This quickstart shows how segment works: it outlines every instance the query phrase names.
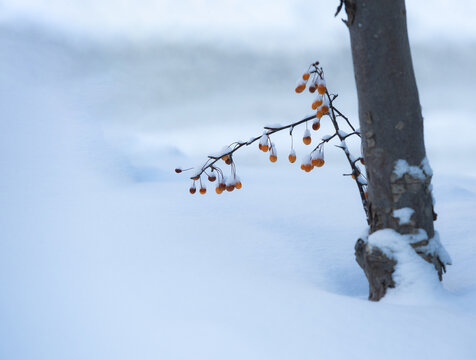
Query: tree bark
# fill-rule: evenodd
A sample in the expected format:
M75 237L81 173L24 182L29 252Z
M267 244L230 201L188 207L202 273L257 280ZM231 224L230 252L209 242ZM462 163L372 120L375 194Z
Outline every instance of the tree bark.
M433 263L440 276L444 268L436 255L429 255L419 251L420 247L425 246L434 235L434 216L431 189L431 172L427 166L423 133L423 120L412 62L407 30L405 2L401 0L344 0L348 18L346 22L350 34L354 71L358 97L360 126L362 137L362 148L367 170L370 234L381 229L390 228L402 234L416 233L420 229L425 229L428 239L412 246L426 260ZM369 280L369 299L378 300L385 295L387 288L395 286L391 276L396 263L375 248L371 249L363 240L356 243L356 258ZM409 223L401 225L398 217L394 217L393 211L402 208L409 208L414 210ZM398 160L405 160L415 170L402 174L395 170Z

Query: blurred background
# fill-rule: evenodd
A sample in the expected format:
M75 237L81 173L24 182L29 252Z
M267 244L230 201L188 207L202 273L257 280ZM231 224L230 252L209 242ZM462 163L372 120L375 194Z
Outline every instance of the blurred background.
M3 121L8 123L4 108L24 104L25 98L49 96L69 113L60 115L57 108L42 103L30 108L31 114L46 113L86 120L100 126L101 135L136 179L154 179L167 174L170 164L165 158L175 161L180 155L199 156L240 138L246 139L259 132L263 124L288 122L308 114L309 96L298 96L293 93L295 82L311 61L319 60L325 69L331 91L340 94L340 108L356 121L357 108L348 34L345 26L340 20L344 13L334 18L337 1L230 1L197 0L171 1L3 0L0 4L0 34L2 81ZM447 171L474 174L474 170L461 155L472 151L475 122L470 119L475 109L473 80L476 74L476 25L470 16L476 8L474 1L436 1L430 6L423 2L409 0L407 4L409 33L426 126L426 138L432 163L445 162Z
M263 125L289 122L310 114L311 95L294 93L295 83L311 62L321 61L330 91L339 94L337 106L357 124L357 103L348 33L339 16L333 17L339 1L335 0L0 0L0 359L272 359L360 358L350 351L366 348L362 359L380 358L389 349L386 359L412 358L418 348L424 358L429 348L442 358L453 356L452 349L467 349L475 321L465 313L429 308L427 312L405 307L368 305L366 279L354 260L353 245L366 221L353 185L342 175L347 165L339 149L326 150L326 166L309 177L282 160L290 147L287 133L275 137L280 161L272 167L257 147L236 155L244 189L217 200L215 194L191 197L188 193L189 180L172 172L176 166L193 166L231 142L261 134ZM476 294L476 280L468 268L476 255L471 227L475 212L475 138L476 2L472 0L407 1L408 29L423 112L428 156L433 169L440 234L455 262L444 283L446 289L457 294ZM412 346L378 345L370 342L383 336ZM458 297L458 306L474 309L473 299ZM449 328L455 336L440 342L441 328ZM299 159L304 145L295 140ZM329 131L324 122L320 134ZM399 325L388 329L386 322Z

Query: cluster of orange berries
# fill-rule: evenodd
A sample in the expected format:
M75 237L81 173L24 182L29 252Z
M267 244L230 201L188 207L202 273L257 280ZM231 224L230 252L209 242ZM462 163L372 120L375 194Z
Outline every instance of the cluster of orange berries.
M299 81L295 89L296 93L300 93L304 91L308 82L310 82L309 89L310 92L313 93L317 91L317 95L313 101L311 106L313 110L316 110L316 118L321 119L323 115L327 114L329 110L329 104L328 99L325 95L327 91L326 84L322 71L319 71L317 68L318 63L310 65L315 66L315 70L312 71L313 79L309 81L311 74L309 70L304 73ZM313 129L318 130L320 125L318 120L313 122Z
M206 173L210 182L215 182L218 178L217 184L215 190L217 194L221 194L225 191L231 192L236 189L242 189L242 184L240 178L234 172L230 178L225 177L222 172L219 168L213 168L209 174ZM200 185L199 192L201 194L206 194L207 190L206 185L202 181L200 175L196 175L192 177L193 182L189 190L190 194L195 194L197 190L196 181L199 181ZM225 155L220 158L228 165L230 165L233 163L232 159L230 155ZM178 173L182 172L182 170L178 168L174 170ZM217 178L216 172L219 176Z
M312 94L317 91L317 94L311 105L311 109L316 110L316 118L313 120L312 129L316 131L320 129L320 119L329 112L330 105L325 81L322 70L318 68L318 62L311 65L315 68L310 72L309 70L304 73L299 81L295 91L299 93L303 92L309 81L309 90ZM322 167L325 163L323 155L323 149L320 147L308 155L306 155L301 165L302 170L309 172L315 167ZM265 132L261 137L259 143L259 149L264 152L270 152L269 158L271 162L277 162L277 154L275 145L271 141L268 133ZM306 125L302 140L305 145L310 145L312 141L311 133ZM296 162L296 154L292 146L288 158L290 163ZM292 137L292 129L291 134Z
M309 172L316 167L321 167L325 164L323 151L320 148L309 155L304 156L301 166L301 169L307 172Z
M315 132L320 129L320 120L324 115L328 114L336 130L335 134L322 137L322 141L308 154L303 157L300 167L304 172L309 172L316 168L322 167L325 163L324 156L324 145L337 135L341 142L340 148L344 150L352 168L352 173L348 175L357 182L364 207L366 207L367 191L367 182L356 165L358 159L364 165L364 158L354 159L349 152L345 143L345 137L358 133L349 122L335 107L331 106L332 101L327 89L323 70L319 65L319 61L310 65L308 69L299 80L295 89L296 93L302 93L308 85L309 93L316 93L311 105L312 110L315 111L315 115L285 126L265 127L265 131L262 136L254 137L247 142L236 142L223 149L219 155L209 156L209 160L190 178L194 181L189 190L194 195L197 191L197 181L199 186L199 194L206 194L207 188L203 180L206 175L211 183L216 181L215 192L220 195L225 191L231 192L242 187L242 183L236 175L235 163L232 158L232 154L244 145L248 146L259 140L258 147L262 151L269 154L269 160L274 163L278 161L276 145L271 140L270 136L279 131L290 128L291 148L288 159L291 164L296 162L296 153L293 147L293 130L295 126L306 123L302 140L305 145L310 145L312 141L311 132L308 128L308 122L312 120L312 128ZM354 132L349 135L338 128L336 113L345 118ZM230 177L225 177L221 169L215 164L221 160L230 165L231 173ZM183 170L179 168L174 171L178 173L189 169ZM331 98L335 100L336 94Z
M321 167L325 164L324 158L323 147L321 146L309 155L305 156L301 165L301 169L307 172L311 171L315 167ZM269 157L271 162L277 162L277 154L275 144L270 141L268 134L264 133L260 139L259 145L259 149L264 152L271 152ZM311 137L310 132L307 128L304 133L303 142L308 146L311 142ZM294 163L297 159L295 150L292 147L288 157L289 163Z
M269 137L265 132L261 137L258 146L261 151L266 152L270 151L270 155L269 158L271 162L276 162L277 160L277 153L275 144L270 141Z

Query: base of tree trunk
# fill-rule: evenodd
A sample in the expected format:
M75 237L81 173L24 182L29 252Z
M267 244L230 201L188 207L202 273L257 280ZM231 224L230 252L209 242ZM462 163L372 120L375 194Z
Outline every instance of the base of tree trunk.
M359 265L364 271L369 283L369 300L374 301L378 301L385 295L388 288L395 288L395 283L393 280L392 275L395 269L396 261L387 257L384 253L377 248L374 247L370 249L367 243L360 239L358 239L355 245L355 254L356 260Z

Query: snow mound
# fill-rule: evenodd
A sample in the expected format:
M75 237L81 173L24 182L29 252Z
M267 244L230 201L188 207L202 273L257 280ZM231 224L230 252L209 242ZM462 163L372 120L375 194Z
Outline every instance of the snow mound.
M394 280L396 285L396 289L390 289L384 300L392 303L407 304L423 304L435 301L444 292L433 265L427 262L420 257L411 246L412 243L427 239L427 235L425 231L420 229L419 234L403 235L392 229L384 229L375 232L369 236L368 242L371 247L377 247L387 256L397 261L393 275Z

